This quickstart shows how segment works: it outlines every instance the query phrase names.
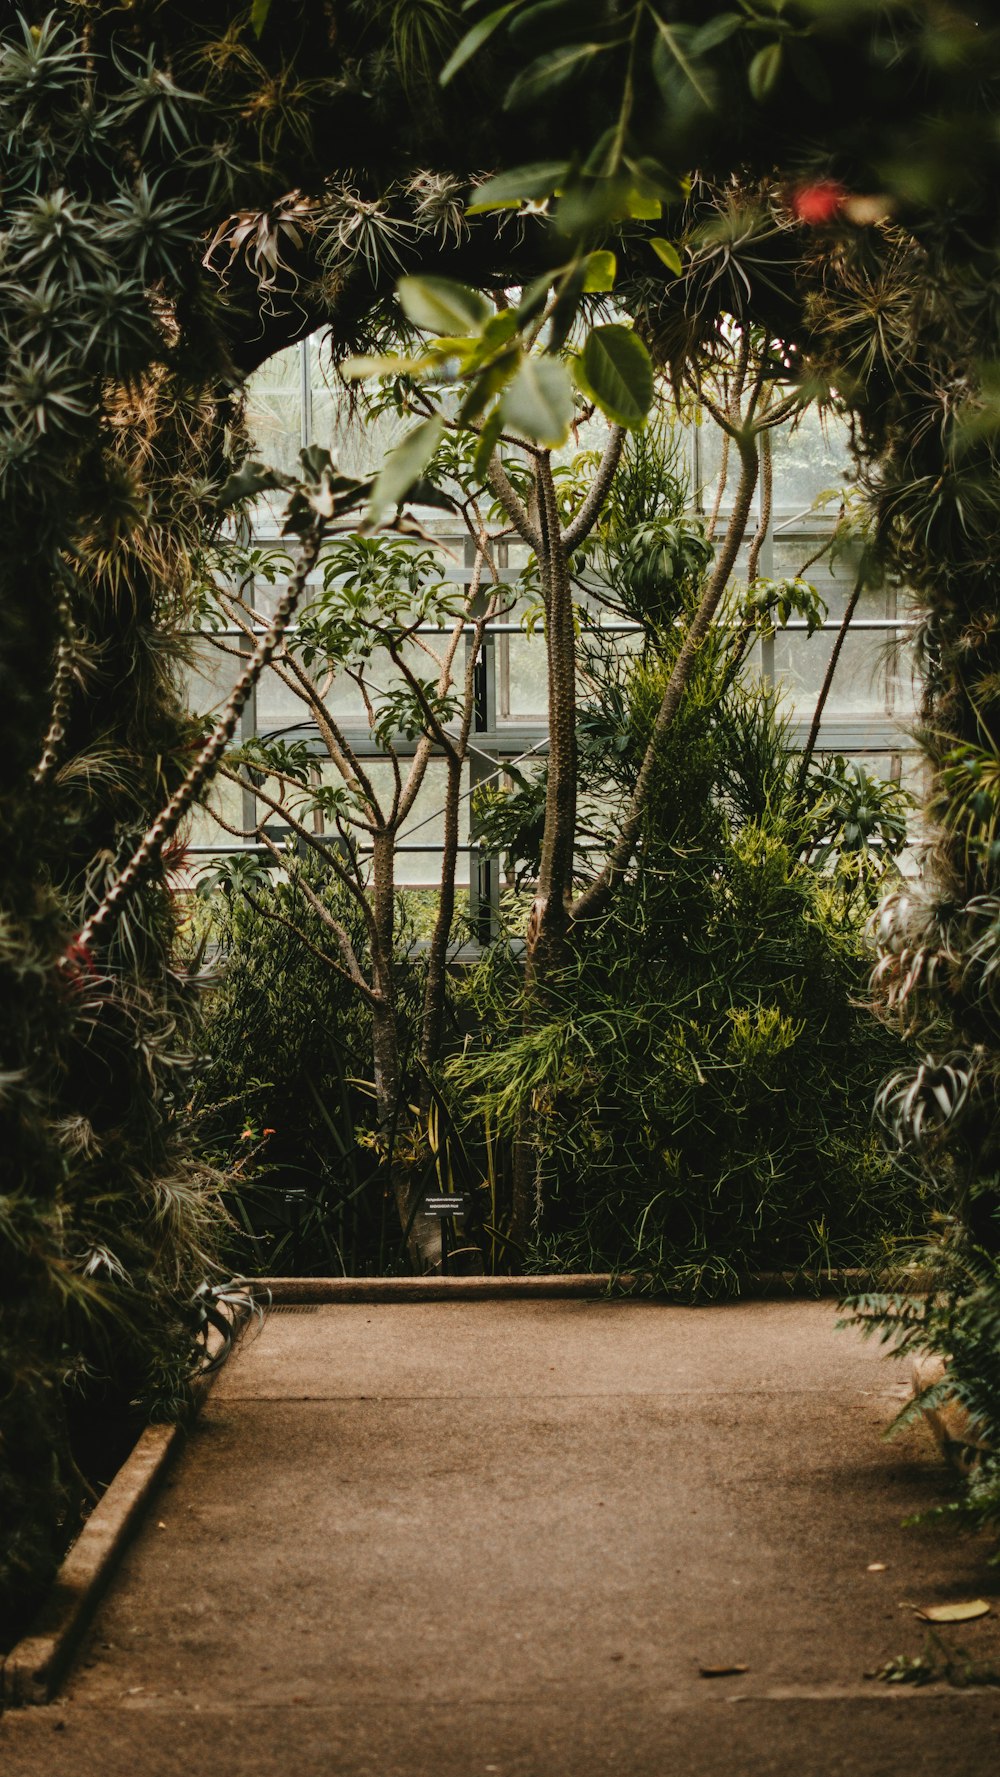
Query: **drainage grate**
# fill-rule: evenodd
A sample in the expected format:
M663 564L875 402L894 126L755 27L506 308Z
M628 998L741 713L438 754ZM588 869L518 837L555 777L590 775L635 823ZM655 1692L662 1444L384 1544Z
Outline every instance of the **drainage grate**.
M318 1312L318 1304L275 1303L270 1306L268 1312L272 1314L301 1314Z

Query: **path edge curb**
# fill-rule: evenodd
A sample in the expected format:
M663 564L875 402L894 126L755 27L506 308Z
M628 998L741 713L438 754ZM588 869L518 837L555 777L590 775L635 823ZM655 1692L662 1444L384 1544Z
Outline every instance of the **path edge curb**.
M193 1379L191 1412L183 1422L150 1424L143 1429L130 1453L101 1496L60 1565L25 1635L0 1660L0 1714L7 1709L51 1703L69 1670L80 1643L128 1545L173 1460L198 1417L218 1372L214 1367ZM219 1341L217 1335L209 1337L209 1356L218 1351ZM234 1328L234 1343L243 1331L243 1324Z
M28 1632L8 1653L0 1670L0 1699L4 1708L49 1703L65 1675L83 1635L127 1545L186 1431L181 1424L152 1424L142 1431L133 1449L101 1497L63 1561Z
M259 1307L275 1306L395 1303L408 1302L587 1298L632 1295L651 1302L678 1299L643 1295L644 1278L631 1274L576 1274L566 1273L519 1276L357 1277L263 1277L241 1280L255 1295ZM871 1271L847 1269L819 1277L793 1273L761 1273L749 1281L740 1296L727 1301L812 1297L836 1300L874 1286ZM907 1274L907 1282L919 1290L921 1280L915 1271Z

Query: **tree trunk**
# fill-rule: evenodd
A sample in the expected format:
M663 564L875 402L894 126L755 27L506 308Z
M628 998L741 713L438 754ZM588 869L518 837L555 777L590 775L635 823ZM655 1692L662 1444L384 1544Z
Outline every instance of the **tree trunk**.
M372 1009L372 1053L378 1134L383 1144L388 1178L410 1257L419 1273L436 1267L440 1257L440 1230L436 1223L414 1212L413 1181L409 1167L399 1159L398 1138L406 1116L400 1046L394 952L395 880L394 876L395 832L384 827L373 836L372 903L375 930L372 946L372 978L376 996Z
M549 743L545 821L538 885L527 934L525 985L526 1006L544 998L545 985L562 961L568 928L575 844L577 771L575 655L572 595L567 551L561 534L550 460L548 452L539 456L538 479L539 522L543 551L540 563L545 604L549 717Z

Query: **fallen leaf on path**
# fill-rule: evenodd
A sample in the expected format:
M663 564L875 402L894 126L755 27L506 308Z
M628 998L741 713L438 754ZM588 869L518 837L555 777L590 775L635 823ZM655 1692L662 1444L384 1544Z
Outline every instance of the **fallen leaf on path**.
M705 1678L712 1678L743 1674L750 1670L746 1664L730 1664L717 1666L699 1666L699 1675Z
M873 1562L868 1564L867 1571L873 1573L886 1571L886 1564L882 1562Z
M915 1613L921 1620L937 1623L967 1622L982 1617L990 1612L991 1606L987 1601L980 1599L969 1601L921 1608L915 1607Z

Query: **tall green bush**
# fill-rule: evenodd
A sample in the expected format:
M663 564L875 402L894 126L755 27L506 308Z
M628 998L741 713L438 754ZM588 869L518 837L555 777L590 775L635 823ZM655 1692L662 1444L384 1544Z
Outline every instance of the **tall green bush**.
M703 651L680 716L660 749L636 868L607 916L589 926L556 982L546 1020L520 1028L516 956L511 949L487 960L468 987L483 1035L451 1072L494 1128L510 1128L526 1103L533 1105L538 1212L528 1262L542 1268L643 1272L651 1287L712 1295L737 1290L760 1269L822 1270L877 1261L894 1238L923 1224L920 1193L895 1169L872 1122L871 1103L880 1079L903 1060L903 1048L863 1004L870 959L865 927L906 831L900 794L841 762L822 760L800 787L798 762L771 693L731 671L732 640L718 631ZM629 794L669 668L669 643L599 679L586 724L586 774L607 805ZM508 814L502 838L517 852Z
M205 913L197 921L216 954L205 1004L193 1105L198 1144L207 1161L224 1174L232 1227L225 1248L230 1264L239 1272L365 1275L407 1268L404 1243L379 1138L371 1077L371 1012L357 992L322 959L330 937L319 916L305 899L298 880L285 881L252 858L240 859L203 879ZM399 1023L404 1074L411 1081L420 1017L420 972L407 958L404 914L398 958ZM307 884L349 932L361 962L367 958L367 933L355 900L316 863L305 866ZM406 1150L410 1118L400 1105L399 1147Z

